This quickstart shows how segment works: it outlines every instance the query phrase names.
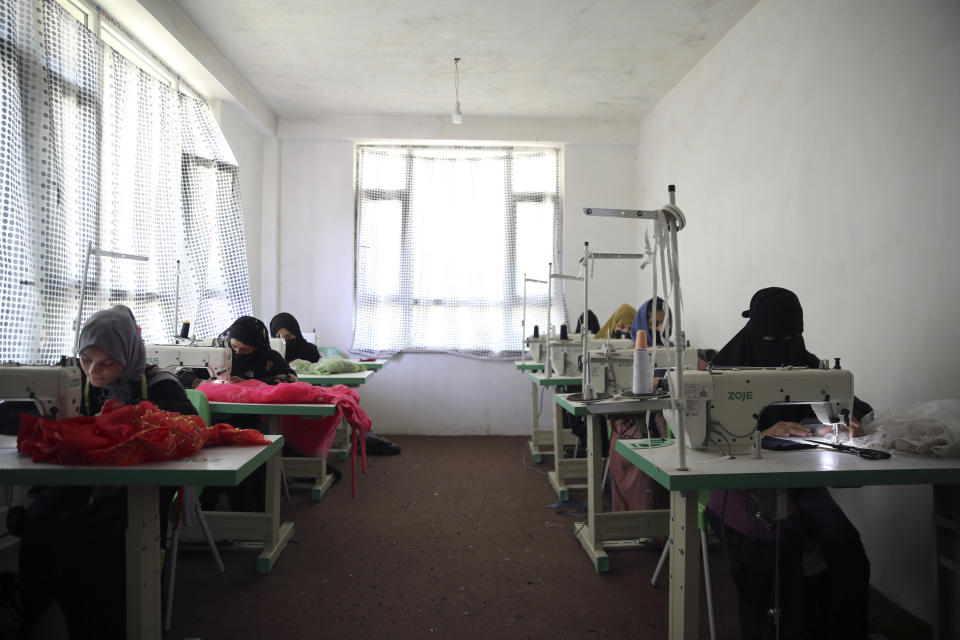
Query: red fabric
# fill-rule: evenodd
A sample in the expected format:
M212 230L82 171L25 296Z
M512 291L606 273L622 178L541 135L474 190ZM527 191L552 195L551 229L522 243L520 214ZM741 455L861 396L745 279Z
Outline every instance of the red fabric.
M371 420L360 406L357 391L342 385L329 387L315 386L305 382L285 383L272 385L254 379L236 383L203 383L196 388L205 394L210 401L273 404L299 404L312 403L337 405L337 413L332 416L316 419L312 419L295 416L282 416L282 434L296 450L309 457L326 456L332 444L336 428L342 417L351 425L354 436L359 436L361 444L362 472L366 474L366 452L364 435L371 429ZM354 474L355 460L350 471ZM354 445L353 450L355 457L356 449Z
M108 401L99 416L54 420L21 414L18 441L18 451L29 454L34 462L54 462L64 464L112 465L125 466L146 462L178 459L196 453L202 446L227 444L250 445L262 445L269 444L257 430L238 430L226 424L216 424L209 428L199 416L189 416L161 410L147 400L135 405L124 405L116 401Z

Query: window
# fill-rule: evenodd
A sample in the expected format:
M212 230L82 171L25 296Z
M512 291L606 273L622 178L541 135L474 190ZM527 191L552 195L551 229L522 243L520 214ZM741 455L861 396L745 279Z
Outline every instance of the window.
M251 312L236 161L206 104L180 92L162 66L127 41L124 55L100 39L91 24L120 44L123 30L107 25L108 17L88 9L82 0L4 0L0 5L0 231L0 360L47 364L72 351L75 318L119 302L132 307L147 342L165 342L174 334L180 319L191 319L195 338L217 336L235 317ZM85 283L83 273L89 243L103 251L148 257L134 262L104 256L92 257ZM81 289L85 292L83 310L78 309Z
M352 350L365 354L390 355L403 351L439 351L486 358L514 358L521 352L524 273L545 279L549 262L559 263L560 239L558 148L383 146L359 146L358 150L354 337ZM546 292L526 302L528 318L546 317ZM555 313L565 316L561 295L556 297Z

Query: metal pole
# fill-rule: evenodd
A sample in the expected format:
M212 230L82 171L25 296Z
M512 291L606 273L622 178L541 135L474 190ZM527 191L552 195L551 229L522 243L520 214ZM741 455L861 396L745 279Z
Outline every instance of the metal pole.
M678 470L684 471L688 469L686 463L685 420L684 416L685 406L683 379L683 353L685 346L682 336L680 299L681 300L677 235L679 223L675 214L668 221L671 246L673 254L674 282L674 305L673 314L675 319L674 336L676 350L677 386L677 395L673 399L677 415L678 437L678 453L679 457ZM675 185L669 185L668 189L670 204L675 206Z
M552 301L552 261L548 265L548 276L547 280L548 288L548 298L547 321L545 344L546 351L545 358L545 378L552 378L552 369L550 347L551 313Z
M584 242L584 300L583 321L581 325L582 357L582 398L585 400L591 400L595 397L593 392L589 367L589 354L588 347L589 325L589 313L588 309L590 266L590 259L589 242Z
M88 242L84 265L79 304L75 326L75 338L72 353L73 356L78 355L79 337L81 326L82 314L85 301L85 294L87 282L90 258L93 250L93 240Z
M179 299L180 271L181 261L177 258L176 265L176 274L175 297L175 322L172 336L173 335L175 339L174 342L176 342L176 338L179 334L180 325L179 310Z
M526 360L526 312L527 290L527 274L524 272L523 299L522 326L522 332L521 361Z

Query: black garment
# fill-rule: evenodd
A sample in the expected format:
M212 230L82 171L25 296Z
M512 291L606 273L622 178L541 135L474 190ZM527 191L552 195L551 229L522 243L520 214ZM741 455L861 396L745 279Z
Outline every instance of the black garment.
M250 316L244 316L237 319L224 334L228 339L234 339L253 348L253 352L246 354L234 353L230 376L248 379L256 379L271 384L277 384L283 382L293 382L297 380L295 373L280 354L270 348L266 326L259 320Z
M780 584L781 638L787 640L803 638L804 625L824 623L815 638L866 639L870 566L857 530L823 487L787 491L793 514L781 523ZM749 318L746 326L719 351L712 364L722 366L792 366L819 367L819 358L807 351L803 339L803 311L797 296L789 290L772 287L756 292L743 316ZM767 640L775 637L772 621L767 614L774 590L774 563L777 558L773 542L747 536L721 522L714 510L713 495L707 514L714 529L724 537L732 576L737 586L742 639ZM802 564L804 540L818 548L827 564L825 582L830 586L825 593L807 593ZM781 420L798 422L814 414L808 406L767 407L761 418L761 427L766 428ZM822 605L818 616L805 616L802 605L805 600ZM853 414L857 418L873 409L868 404L855 398Z
M797 521L782 521L780 548L780 640L800 640L807 637L828 640L866 639L868 630L869 563L857 530L823 487L788 491L798 511ZM766 613L772 607L776 547L774 542L754 539L724 525L716 514L707 509L706 514L711 527L723 538L728 555L731 574L738 591L741 638L748 640L766 640L775 638L773 618ZM826 563L826 571L805 577L803 564L804 537L808 546L817 546Z
M21 593L23 611L22 636L27 637L51 602L56 601L63 613L71 639L123 638L125 626L125 563L124 536L126 524L127 488L78 486L74 487L37 487L30 491L33 499L27 509L19 554ZM147 399L161 409L195 416L196 410L175 378L156 375L156 365L148 365L144 372L147 376ZM99 412L104 401L104 391L88 385L84 379L84 401L81 411L92 416ZM160 524L162 538L166 535L167 512L174 492L173 488L161 487L159 491ZM134 402L142 400L142 379L121 390Z
M589 333L594 334L598 333L601 327L597 317L591 310L587 310L588 318L587 327ZM576 333L580 334L583 322L583 314L581 314L577 322L575 334Z
M288 363L296 359L302 359L311 362L316 362L321 358L317 346L305 340L297 320L291 314L283 312L274 316L270 323L270 336L279 337L278 333L279 329L285 329L295 336L294 338L286 341L285 350L285 358Z

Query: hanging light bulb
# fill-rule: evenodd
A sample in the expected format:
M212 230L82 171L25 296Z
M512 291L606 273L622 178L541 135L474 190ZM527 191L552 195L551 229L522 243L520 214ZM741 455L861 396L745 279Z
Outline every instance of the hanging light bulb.
M461 108L459 90L459 66L460 57L453 58L455 69L455 108L451 117L453 124L462 124L463 120L463 116Z

